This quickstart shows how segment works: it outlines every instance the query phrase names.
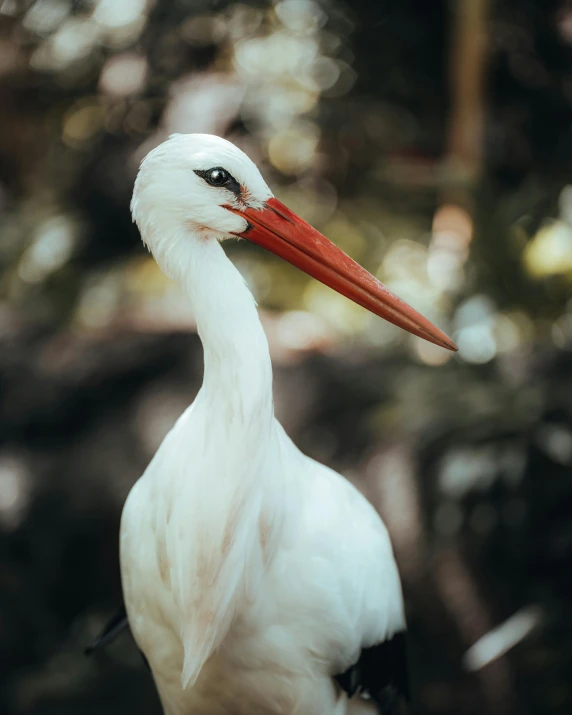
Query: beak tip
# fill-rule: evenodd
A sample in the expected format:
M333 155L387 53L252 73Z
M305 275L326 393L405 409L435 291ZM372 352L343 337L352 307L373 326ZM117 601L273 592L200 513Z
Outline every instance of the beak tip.
M443 333L440 337L440 341L439 342L440 346L449 351L454 352L458 352L458 347L455 342L448 337L448 336Z
M421 320L423 323L423 331L414 333L420 338L432 343L437 346L452 352L458 352L458 347L454 341L446 334L422 316L417 314L421 323Z
M452 352L458 352L458 347L454 341L447 335L436 327L432 325L432 331L426 330L425 329L424 334L416 334L421 338L430 342L437 346Z

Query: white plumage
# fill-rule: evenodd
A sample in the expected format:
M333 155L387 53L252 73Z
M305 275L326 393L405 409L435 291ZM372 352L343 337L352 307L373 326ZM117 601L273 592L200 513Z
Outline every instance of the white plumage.
M384 641L405 628L401 586L387 531L373 508L351 484L328 468L300 453L273 415L272 376L268 347L252 295L220 244L229 236L253 236L271 204L279 214L284 208L276 201L254 164L231 143L208 135L176 135L149 154L142 164L134 189L132 211L143 239L164 271L182 286L192 306L204 349L204 382L194 402L180 418L127 498L121 522L121 566L125 603L134 638L148 660L167 715L250 715L263 714L338 715L348 712L348 699L333 679L358 661L361 650ZM450 348L446 338L434 328L432 339ZM304 255L298 263L317 276L318 270L304 264Z

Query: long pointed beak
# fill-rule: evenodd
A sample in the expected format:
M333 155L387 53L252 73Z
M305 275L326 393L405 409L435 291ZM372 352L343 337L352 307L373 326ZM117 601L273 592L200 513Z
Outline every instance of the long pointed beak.
M275 198L270 198L262 209L248 208L244 210L228 209L247 219L249 226L240 236L262 246L373 313L419 337L452 351L458 350L456 344L429 321L386 288L383 284L330 241Z

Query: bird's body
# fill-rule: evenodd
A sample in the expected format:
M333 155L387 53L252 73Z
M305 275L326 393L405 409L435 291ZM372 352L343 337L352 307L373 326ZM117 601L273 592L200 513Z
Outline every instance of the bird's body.
M238 149L218 138L194 135L172 139L145 159L137 181L132 206L135 219L161 267L181 284L191 302L205 354L204 382L192 406L183 414L128 497L121 523L121 562L125 604L135 639L147 658L167 715L342 715L349 711L347 696L333 679L358 662L361 650L385 642L405 627L401 586L388 535L379 516L361 494L338 474L300 453L276 420L273 412L271 367L267 342L251 294L219 243L229 235L245 235L274 200L273 216L290 225L294 221L274 199L253 164ZM161 193L167 181L177 182L180 202ZM222 171L230 177L222 190L209 180ZM194 196L191 215L185 215L184 196ZM185 161L192 176L185 186ZM380 673L380 684L391 679Z
M184 500L169 506L157 496L160 487L149 474L139 482L129 498L123 520L122 559L130 564L122 570L133 635L148 657L166 712L173 715L196 713L203 715L290 713L326 715L345 712L346 697L331 678L357 662L361 648L383 641L404 626L399 580L387 534L375 511L349 483L332 471L302 456L276 425L271 451L292 455L292 466L301 468L288 474L277 472L277 461L270 456L267 466L259 476L262 483L256 513L236 514L238 531L254 523L258 527L241 538L237 562L225 564L224 547L212 563L210 577L220 570L221 583L197 579L195 587L203 589L209 599L197 604L195 616L209 649L198 659L191 657L200 672L192 688L182 688L181 675L185 669L185 639L178 631L186 616L174 592L161 545L166 536L156 526L166 521L169 507L175 520L184 518ZM184 433L193 423L193 415L185 415L175 430ZM190 526L180 537L200 535ZM228 612L213 605L224 599ZM198 641L187 635L189 650ZM141 513L148 515L148 523L141 525ZM154 502L158 504L155 514L147 507ZM229 598L227 582L234 591ZM228 520L234 516L229 504Z

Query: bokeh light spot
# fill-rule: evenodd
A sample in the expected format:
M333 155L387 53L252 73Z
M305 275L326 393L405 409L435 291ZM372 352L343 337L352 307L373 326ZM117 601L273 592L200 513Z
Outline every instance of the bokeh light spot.
M146 59L142 56L131 53L124 53L111 57L105 64L100 74L99 87L101 91L107 94L120 97L131 95L139 92L144 88L148 68Z

